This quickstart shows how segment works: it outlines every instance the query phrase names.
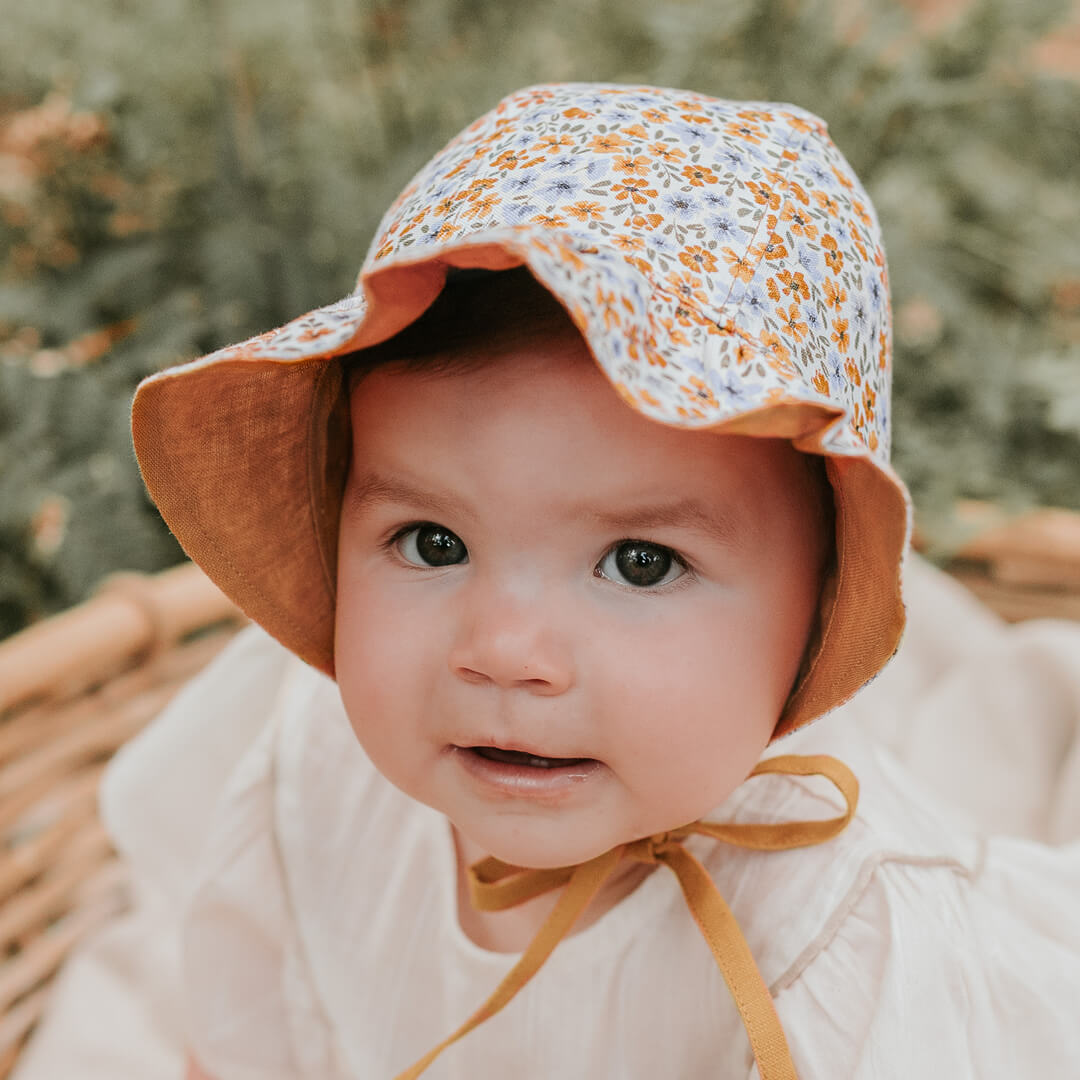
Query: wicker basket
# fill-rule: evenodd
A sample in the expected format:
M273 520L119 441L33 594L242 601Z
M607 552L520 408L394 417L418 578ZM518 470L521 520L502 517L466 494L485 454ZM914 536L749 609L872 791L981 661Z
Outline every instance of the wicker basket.
M104 765L115 750L159 712L185 680L205 665L245 620L195 566L185 565L152 577L118 575L108 579L93 600L0 643L0 1080L6 1078L47 1002L51 979L73 946L128 904L126 877L97 818L96 789ZM989 605L1010 621L1039 616L1080 619L1080 514L1042 511L983 531L960 552L949 569Z
M0 644L0 1079L7 1077L47 1000L50 980L74 944L125 907L128 900L125 876L97 816L96 789L104 765L115 750L157 714L185 681L207 663L244 621L231 603L191 564L150 577L124 573L107 579L94 598L68 612L42 622Z

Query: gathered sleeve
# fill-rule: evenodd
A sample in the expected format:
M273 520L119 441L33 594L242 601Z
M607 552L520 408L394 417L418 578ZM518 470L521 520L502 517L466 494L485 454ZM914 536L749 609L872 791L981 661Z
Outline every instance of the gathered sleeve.
M800 1080L880 1080L911 1077L989 1080L1041 1075L1073 1076L1080 1060L1080 926L1076 903L1080 892L1080 845L1056 849L1016 839L989 843L982 864L970 874L945 861L884 858L865 867L847 902L773 990Z

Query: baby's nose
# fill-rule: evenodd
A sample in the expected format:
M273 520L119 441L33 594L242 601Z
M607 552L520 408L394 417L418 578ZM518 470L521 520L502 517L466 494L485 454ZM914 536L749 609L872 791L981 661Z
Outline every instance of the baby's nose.
M459 633L449 654L449 667L455 676L473 684L491 684L506 689L523 689L543 695L556 695L566 692L575 682L575 668L571 644L551 608L542 598L515 598L504 593L485 598L472 605L463 619Z

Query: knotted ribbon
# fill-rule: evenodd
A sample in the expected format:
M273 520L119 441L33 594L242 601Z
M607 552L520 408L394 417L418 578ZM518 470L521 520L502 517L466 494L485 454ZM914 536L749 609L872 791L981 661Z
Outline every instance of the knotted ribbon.
M732 995L748 1036L761 1080L798 1080L789 1050L772 998L737 922L702 863L683 846L690 835L704 835L734 846L761 851L785 850L824 843L842 831L854 815L858 798L858 781L841 761L826 755L782 755L759 762L749 777L771 774L825 777L836 786L846 801L846 811L836 818L773 824L695 822L680 828L627 843L576 866L537 870L517 867L489 857L469 868L470 895L475 908L487 911L504 910L565 885L565 891L522 956L487 1000L462 1026L395 1079L416 1080L442 1051L502 1009L537 972L623 858L668 866L676 875L688 905Z

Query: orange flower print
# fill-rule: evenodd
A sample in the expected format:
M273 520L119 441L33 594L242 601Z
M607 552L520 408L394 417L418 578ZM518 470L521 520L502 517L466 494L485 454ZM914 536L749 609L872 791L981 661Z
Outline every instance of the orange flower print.
M889 359L889 347L888 336L884 330L879 333L879 350L878 365L880 370L884 370L888 367Z
M681 385L680 390L696 401L704 403L714 408L718 407L718 403L711 389L697 376L690 376L688 381L690 385Z
M588 148L600 153L615 153L626 148L629 144L627 140L617 135L610 134L601 134L594 136L588 145Z
M848 332L848 319L838 319L834 321L831 339L837 346L838 350L842 353L846 353L850 344L850 340Z
M531 218L531 221L548 228L562 228L566 227L567 223L563 217L555 215L538 214Z
M665 318L660 320L661 324L667 332L667 340L673 344L681 346L690 346L690 341L683 332L675 327L676 319ZM680 320L682 325L690 325L687 322Z
M745 254L739 255L729 247L723 247L722 252L731 273L735 279L748 282L754 277L755 265Z
M799 320L800 311L798 303L791 303L789 311L785 312L783 307L778 308L782 318L783 324L797 341L801 341L808 334L808 326L806 322Z
M871 452L876 452L878 448L879 442L877 432L871 429L867 442Z
M804 300L809 299L810 293L809 287L806 282L802 271L793 272L785 270L776 275L780 285L777 295L773 295L773 290L776 286L773 279L769 279L769 291L771 299L777 300L781 291L785 295Z
M561 147L571 147L575 145L575 141L569 134L552 134L543 135L537 142L537 147L543 150L547 150L554 151Z
M639 236L624 234L616 234L610 238L612 243L618 250L627 251L641 250L645 245L644 240Z
M763 331L758 338L767 350L766 362L775 370L784 375L793 376L798 373L791 362L790 352L781 339L776 333L769 331Z
M660 407L661 403L657 398L644 388L639 388L638 395L645 403L654 407Z
M714 172L706 166L696 165L686 165L682 171L682 175L687 178L692 186L699 187L708 184L713 184L717 182L718 178Z
M831 216L838 216L839 212L839 206L835 198L823 191L819 190L815 190L813 194L820 208L825 211Z
M633 157L628 156L616 156L612 161L612 167L614 171L636 176L644 176L648 174L650 163L649 158L643 155Z
M864 204L860 201L856 199L852 201L853 209L860 220L866 227L871 227L872 221L868 213Z
M781 114L792 129L804 133L808 133L813 130L815 130L815 126L806 119L791 113L785 112Z
M682 150L662 142L653 142L647 149L650 154L663 161L670 163L678 162L686 157L686 153Z
M507 150L500 154L492 161L492 165L496 168L502 171L516 169L519 163L519 156L517 152L512 150Z
M850 382L855 386L860 386L862 382L861 376L857 365L850 357L845 363L845 372Z
M652 230L658 227L663 223L664 219L662 215L657 213L644 214L646 215L636 214L630 218L630 222L634 227L647 230Z
M798 182L791 180L788 184L788 192L796 198L803 206L809 206L809 197L806 191Z
M766 135L759 126L749 121L734 121L726 124L724 129L727 133L757 145Z
M670 122L671 117L666 113L659 109L655 108L649 108L642 112L642 117L652 123L659 124L664 124Z
M699 286L698 279L689 273L683 272L672 272L667 275L666 281L672 292L682 300L689 302L698 301L702 303L708 303L708 296Z
M792 233L797 236L802 236L812 240L816 238L818 229L809 216L809 214L792 203L788 201L781 214L781 220L790 222L790 228Z
M576 203L563 207L564 211L581 221L595 221L602 220L604 216L604 206L600 203L593 201L580 200Z
M495 186L496 181L493 177L475 179L469 186L464 193L465 197L470 201L474 202L484 194L484 192Z
M616 192L616 199L621 200L630 199L633 204L638 205L645 204L650 197L655 197L658 193L656 189L648 187L648 182L639 178L631 178L613 185L612 190Z
M874 389L869 385L864 388L863 401L868 421L872 422L875 416L876 400L877 395Z
M851 179L843 173L836 169L834 165L830 167L837 181L845 188L849 190L853 189L853 183Z
M449 222L444 221L435 229L428 234L431 240L443 241L451 238L460 231L459 227Z
M633 124L635 125L619 129L627 136L635 140L643 141L649 137L649 135L645 128L640 124Z
M690 269L695 271L709 273L713 272L717 266L717 261L714 255L702 246L696 245L688 245L679 254L679 261Z
M493 192L487 194L471 203L464 212L464 217L473 219L490 213L496 205L502 201L500 196Z
M776 233L771 233L769 237L764 243L754 246L750 253L756 258L764 258L768 260L774 260L784 258L788 255L788 250L784 244L783 237Z
M824 396L828 396L830 391L828 379L824 372L818 370L814 375L811 381L815 389Z
M825 299L827 306L835 308L838 312L847 300L847 293L843 286L830 280L826 279L824 283Z
M837 241L829 234L825 234L822 239L822 245L825 250L825 262L836 275L840 274L843 264L844 258L843 253L839 251Z
M576 106L567 109L563 111L562 115L569 119L588 119L592 114Z
M454 200L452 196L446 196L437 204L434 210L435 214L440 217L445 217L449 215L453 209L454 205Z
M558 244L555 250L557 257L576 272L580 272L586 269L586 265L577 252L571 247L565 244ZM540 219L540 224L555 227L565 226L565 222L558 218L550 218L543 215L536 215ZM578 323L574 315L575 323L582 328L587 323Z
M614 290L606 293L600 288L596 289L596 302L603 316L605 329L609 330L620 326L621 322L616 302L617 298Z
M754 196L756 202L761 205L766 205L773 210L778 210L781 203L780 195L764 185L761 185L753 181L747 181L746 186Z
M740 119L751 122L766 123L772 122L774 118L772 113L764 110L752 109L741 109L735 115Z

